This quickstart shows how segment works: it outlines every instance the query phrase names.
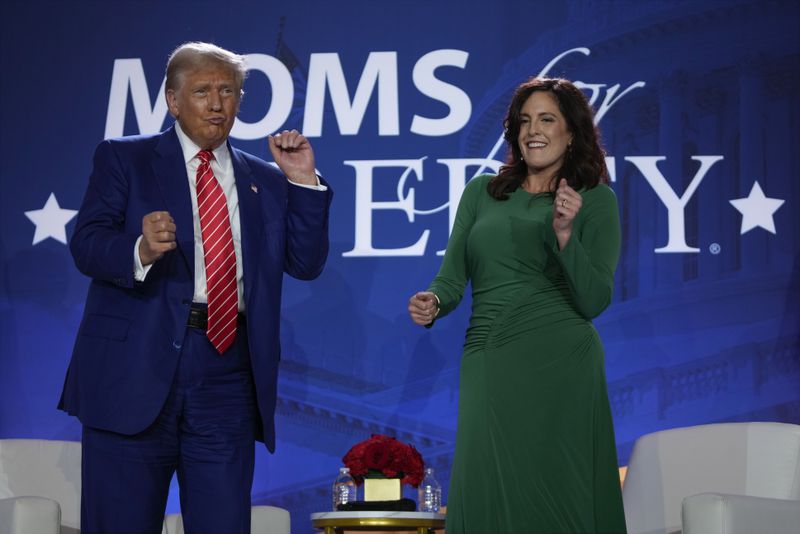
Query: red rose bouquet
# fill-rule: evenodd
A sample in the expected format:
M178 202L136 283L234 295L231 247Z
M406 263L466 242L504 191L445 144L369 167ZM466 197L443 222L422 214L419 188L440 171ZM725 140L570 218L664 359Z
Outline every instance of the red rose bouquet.
M358 485L363 483L364 478L400 478L402 483L418 487L424 476L424 462L419 452L411 445L405 444L391 437L374 433L370 438L353 446L342 459Z

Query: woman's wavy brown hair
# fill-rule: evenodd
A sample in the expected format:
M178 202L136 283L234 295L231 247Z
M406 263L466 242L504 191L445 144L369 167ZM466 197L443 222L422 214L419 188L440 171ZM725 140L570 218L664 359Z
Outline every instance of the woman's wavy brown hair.
M509 194L521 186L528 173L527 165L522 157L518 141L521 122L521 109L529 97L536 91L548 91L555 97L560 111L565 118L568 130L572 135L572 140L561 168L551 176L550 190L555 191L559 178L566 178L570 187L577 190L581 188L591 189L600 183L608 183L608 174L604 160L605 154L600 142L600 134L593 121L593 111L585 94L566 79L533 77L518 86L510 104L504 123L504 138L509 148L506 163L500 169L498 175L491 179L487 187L489 194L499 200L506 200Z

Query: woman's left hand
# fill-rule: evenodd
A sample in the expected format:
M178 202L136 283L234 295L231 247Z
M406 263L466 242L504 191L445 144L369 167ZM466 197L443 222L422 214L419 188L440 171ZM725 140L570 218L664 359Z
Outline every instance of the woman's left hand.
M570 238L574 220L582 206L582 196L578 193L567 184L567 180L562 178L559 182L555 195L553 218L553 229L556 235L560 249L564 249Z

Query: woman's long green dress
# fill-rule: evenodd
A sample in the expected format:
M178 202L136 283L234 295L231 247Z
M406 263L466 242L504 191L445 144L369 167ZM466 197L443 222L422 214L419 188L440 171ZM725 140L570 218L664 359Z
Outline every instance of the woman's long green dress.
M493 199L485 190L491 175L482 175L468 182L461 200L441 268L429 289L439 297L441 309L438 320L457 306L468 281L472 281L473 305L462 358L457 439L448 499L446 530L448 534L599 533L625 532L613 426L606 387L603 346L591 321L610 304L620 243L619 217L615 194L606 184L581 192L584 203L574 223L571 239L560 251L552 228L553 194L533 195L520 188L503 201Z

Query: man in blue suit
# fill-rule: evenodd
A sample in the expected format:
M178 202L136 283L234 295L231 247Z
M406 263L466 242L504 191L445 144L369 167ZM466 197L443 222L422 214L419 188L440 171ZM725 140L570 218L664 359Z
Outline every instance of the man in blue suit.
M303 280L319 276L328 253L328 213L332 192L316 175L313 152L308 140L294 130L269 137L269 149L282 173L264 161L233 148L227 140L240 104L246 70L243 57L205 42L180 45L168 60L165 96L176 124L161 134L105 140L99 146L70 247L78 269L92 279L59 407L78 417L83 425L82 502L81 529L83 534L160 534L171 476L177 471L186 534L241 534L250 533L250 493L253 476L255 440L261 440L274 452L274 414L279 356L279 316L283 272ZM209 274L214 267L203 209L209 209L200 192L201 176L221 192L216 198L230 253L230 319L224 343L211 339L214 292L219 285Z

